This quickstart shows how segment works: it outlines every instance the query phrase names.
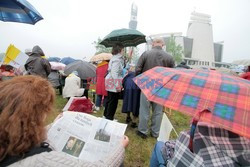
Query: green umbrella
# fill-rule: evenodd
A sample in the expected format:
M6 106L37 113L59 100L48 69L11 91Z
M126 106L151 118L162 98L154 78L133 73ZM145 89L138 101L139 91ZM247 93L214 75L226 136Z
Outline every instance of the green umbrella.
M136 46L142 43L146 42L145 35L138 31L139 30L129 29L118 29L113 31L104 38L100 43L106 47L112 47L115 43L120 42L126 47L131 46Z

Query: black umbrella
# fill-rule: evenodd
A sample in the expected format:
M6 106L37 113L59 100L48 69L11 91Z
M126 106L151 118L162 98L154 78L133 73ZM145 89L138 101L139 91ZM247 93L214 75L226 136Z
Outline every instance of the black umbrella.
M96 67L90 63L86 61L78 60L74 62L67 65L64 70L64 73L67 75L71 74L73 71L77 71L79 75L80 78L83 79L91 78L96 76Z
M115 43L120 42L125 46L123 47L132 46L136 46L142 43L144 43L146 42L145 35L138 31L139 30L129 29L118 29L113 31L105 37L104 38L100 43L106 47L112 47Z

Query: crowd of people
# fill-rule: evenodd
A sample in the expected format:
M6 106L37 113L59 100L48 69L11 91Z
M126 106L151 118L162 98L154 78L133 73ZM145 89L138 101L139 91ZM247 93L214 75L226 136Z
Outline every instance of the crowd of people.
M48 129L44 125L46 117L51 113L55 98L55 92L52 85L60 86L62 83L49 83L48 76L53 73L56 77L60 77L58 73L52 70L49 61L44 57L44 53L39 46L34 46L31 52L26 54L30 55L24 66L26 71L23 76L15 77L9 81L0 82L0 166L6 166L10 165L15 166L110 166L121 166L124 158L124 150L127 146L129 141L127 136L118 144L115 150L108 155L103 161L91 162L80 161L60 152L53 150L46 141L46 134ZM122 113L126 113L126 123L131 123L131 127L135 128L138 127L136 134L143 139L147 138L149 134L156 139L159 135L160 127L163 114L163 107L156 103L148 101L146 97L133 81L133 78L154 67L158 66L174 68L175 64L173 57L163 50L164 42L162 39L154 39L152 45L152 49L143 53L139 59L136 65L125 61L124 54L124 46L120 43L116 43L112 48L112 58L109 60L103 60L97 64L96 73L96 94L95 109L98 113L104 107L103 117L110 120L114 120L119 99L123 99ZM86 79L80 79L78 71L74 71L65 78L64 85L60 92L64 98L85 96L88 98L89 81ZM169 161L166 157L174 158L167 154L163 154L162 148L168 151L175 146L181 147L179 141L166 145L157 143L154 149L151 160L151 167L155 166L166 165ZM249 165L249 160L244 158L250 154L240 154L241 158L236 158L228 157L235 160L230 164L234 164L240 163L244 165ZM195 150L199 156L197 162L198 166L212 165L209 161L204 159L206 155L200 154L199 150ZM214 128L209 126L204 125L199 127L196 136L198 141L198 135L206 135L203 128ZM250 80L250 65L247 72L240 77ZM176 68L180 68L191 69L182 61ZM237 136L239 142L249 143L250 142ZM183 132L183 138L178 138L184 142L184 137L188 138ZM14 70L7 67L7 71L11 73ZM244 145L244 149L249 149L249 145ZM149 120L151 120L151 128L148 127ZM174 161L171 161L170 165L175 166ZM223 135L230 132L225 132L221 129ZM221 150L215 153L220 155ZM202 163L198 160L202 158Z

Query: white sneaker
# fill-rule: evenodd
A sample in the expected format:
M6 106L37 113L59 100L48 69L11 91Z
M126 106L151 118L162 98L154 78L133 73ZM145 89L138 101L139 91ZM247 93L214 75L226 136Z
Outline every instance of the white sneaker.
M98 111L100 110L100 107L95 107L95 110Z

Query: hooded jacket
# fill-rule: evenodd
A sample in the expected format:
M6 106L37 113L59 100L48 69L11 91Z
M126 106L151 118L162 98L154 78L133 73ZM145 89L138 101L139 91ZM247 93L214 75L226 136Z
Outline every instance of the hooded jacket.
M34 48L33 46L32 52L29 57L25 64L25 68L28 74L31 75L38 75L42 77L47 78L51 71L51 66L48 60L44 58L41 57L45 55L44 54L42 50L39 46L35 46Z

